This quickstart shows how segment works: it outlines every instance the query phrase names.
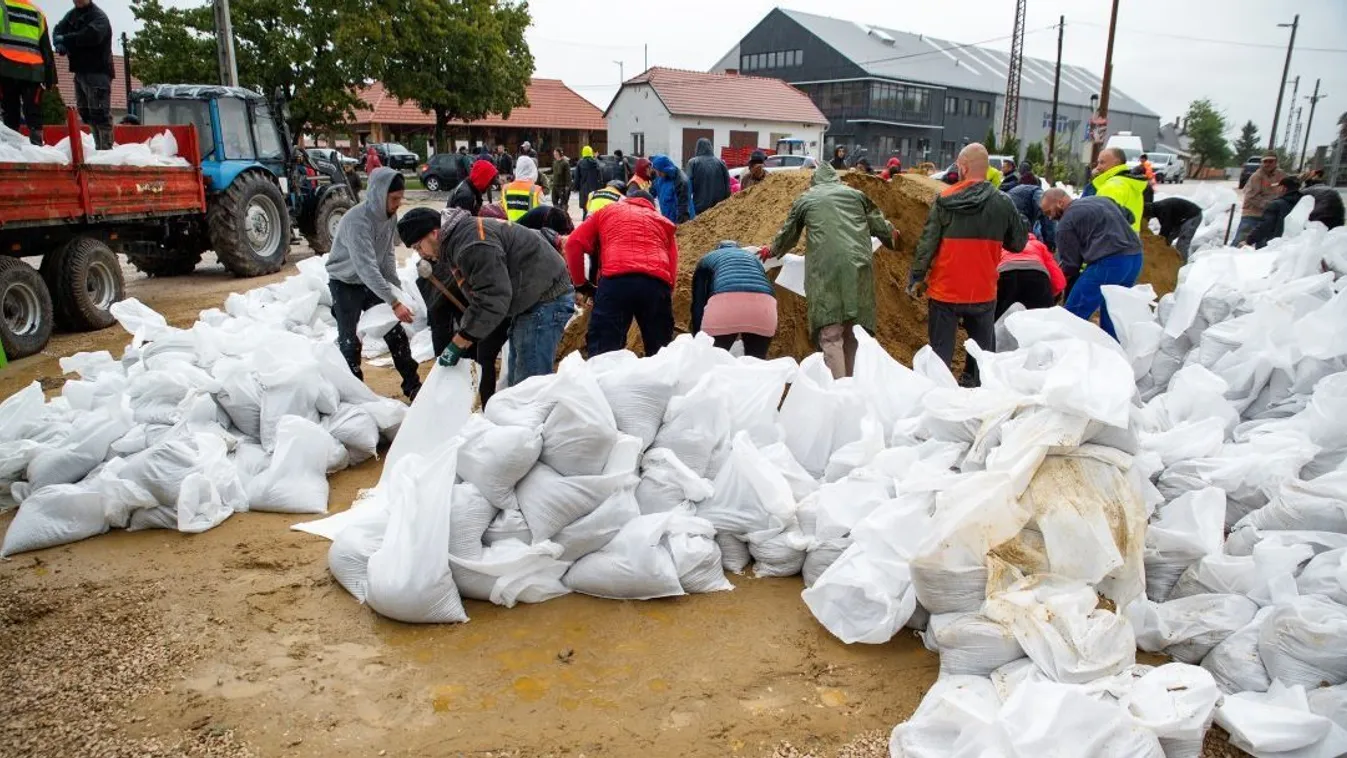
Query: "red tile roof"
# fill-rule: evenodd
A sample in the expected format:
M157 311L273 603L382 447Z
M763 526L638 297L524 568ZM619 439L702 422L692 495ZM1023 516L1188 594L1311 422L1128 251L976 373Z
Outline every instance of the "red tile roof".
M527 90L528 105L514 109L507 120L496 114L472 121L467 125L480 127L547 128L604 131L607 127L600 110L568 87L560 80L534 78ZM433 114L422 111L419 105L411 101L400 103L395 97L388 93L380 82L375 82L358 93L366 106L358 109L354 120L356 124L375 123L403 125L433 126Z
M635 84L649 84L672 115L826 124L827 120L806 94L779 79L731 74L708 73L659 67L655 67L623 83L624 87Z
M113 55L113 66L114 74L112 84L110 103L111 110L123 112L127 110L127 104L125 80L123 76L124 66L124 58L119 55ZM73 108L76 104L76 97L74 79L74 74L70 72L68 62L65 58L57 56L57 88L65 105ZM142 86L140 80L132 76L132 90Z

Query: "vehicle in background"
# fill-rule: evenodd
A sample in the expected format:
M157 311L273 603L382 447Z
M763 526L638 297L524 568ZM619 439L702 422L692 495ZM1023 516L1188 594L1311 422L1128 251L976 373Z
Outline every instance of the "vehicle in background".
M609 181L624 179L624 175L619 172L617 156L606 154L595 156L599 163L602 183L606 185ZM638 157L624 154L623 161L626 165L625 177L633 175ZM574 171L574 161L571 169ZM574 173L571 180L574 181Z
M802 155L777 155L768 156L764 162L764 169L770 173L782 171L811 170L817 168L817 162L812 156ZM730 175L734 177L740 177L749 170L746 166L729 170Z
M1243 190L1252 174L1261 167L1261 153L1256 155L1249 157L1244 164L1241 171L1238 183L1238 189Z
M460 154L455 153L438 153L433 155L424 163L416 167L418 177L421 181L426 190L433 192L450 191L455 187L465 178Z
M365 166L368 148L373 147L380 160L384 166L398 170L411 170L416 169L420 161L418 156L399 143L370 143L363 147L359 160L359 166L362 171L366 170Z
M339 167L344 170L346 170L356 167L360 162L356 159L348 156L333 148L322 148L315 147L311 148L304 148L305 152Z
M1147 154L1158 183L1181 183L1185 177L1185 164L1176 154L1160 152L1151 152Z

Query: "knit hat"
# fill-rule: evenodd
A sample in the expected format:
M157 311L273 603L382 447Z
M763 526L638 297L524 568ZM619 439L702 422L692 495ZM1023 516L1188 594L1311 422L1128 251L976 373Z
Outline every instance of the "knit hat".
M441 222L441 214L433 209L424 207L416 207L408 211L397 223L397 229L399 237L405 246L412 247L424 239L434 231L440 228Z
M498 174L496 166L491 161L476 161L472 166L469 173L469 180L471 185L479 192L485 191L492 181L494 181Z

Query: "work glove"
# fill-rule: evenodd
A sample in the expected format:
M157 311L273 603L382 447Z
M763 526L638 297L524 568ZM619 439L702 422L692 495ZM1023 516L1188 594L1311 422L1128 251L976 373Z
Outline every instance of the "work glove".
M908 295L915 299L919 299L926 294L928 287L926 280L922 277L920 278L912 274L909 280L906 290Z
M768 246L763 246L758 249L757 254L761 261L766 262L772 257L772 249Z
M67 55L67 49L64 42L65 36L63 35L55 35L53 38L53 45L55 52L61 55Z
M438 357L437 361L440 366L448 367L452 367L458 364L463 355L467 352L468 348L459 347L457 344L451 341L444 349Z

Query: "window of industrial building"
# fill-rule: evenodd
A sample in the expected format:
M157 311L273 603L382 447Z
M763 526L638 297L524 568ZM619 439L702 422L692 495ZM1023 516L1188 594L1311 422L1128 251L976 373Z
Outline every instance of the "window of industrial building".
M767 68L773 69L778 67L778 53L774 52L767 53Z
M988 101L979 101L977 104L977 116L983 118L989 118L991 115L991 103Z
M747 55L741 55L740 69L744 71L751 70L751 56Z
M964 107L963 111L965 116L971 116L973 112L973 107L971 99L964 99Z
M952 141L942 141L941 145L940 164L943 166L948 165L953 159L955 148L955 143Z
M957 115L959 110L959 99L956 97L945 97L945 114L950 115Z

